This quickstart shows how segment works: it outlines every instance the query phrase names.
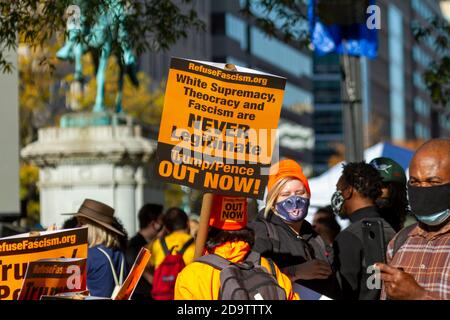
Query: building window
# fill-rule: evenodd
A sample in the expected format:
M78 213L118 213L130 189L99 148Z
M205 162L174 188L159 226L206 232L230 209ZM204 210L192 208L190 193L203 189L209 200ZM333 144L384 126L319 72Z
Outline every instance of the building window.
M429 128L425 127L422 123L415 123L415 132L416 138L425 139L430 139L430 137L431 137Z
M439 119L441 127L447 130L448 131L450 131L450 116L448 115L440 115Z
M247 48L247 26L245 22L240 19L234 16L226 13L225 22L226 35L232 39L238 41L242 50L246 50Z
M284 106L291 111L298 113L301 113L307 111L312 111L313 95L307 91L296 86L289 82L287 82L285 88L283 103Z
M432 12L429 8L424 2L423 0L412 0L412 6L413 8L416 12L418 14L424 19L426 20L431 18L434 16Z
M433 60L430 55L424 52L421 48L417 46L413 46L413 50L412 48L413 54L413 58L415 62L421 65L426 68L427 68L432 61Z
M341 73L340 59L338 54L334 53L331 53L323 56L314 56L314 72L315 74L320 73Z
M257 28L253 27L251 29L251 54L273 65L278 67L284 71L297 77L305 76L310 77L312 74L312 59L298 50L290 46L275 38L270 38L263 32Z
M224 35L225 33L225 15L222 13L213 13L211 16L211 31L213 35Z
M239 66L244 67L248 67L248 65L247 63L243 61L238 59L231 56L227 56L226 58L226 62L229 63Z
M287 22L287 20L282 16L278 14L276 10L268 11L266 7L262 5L257 1L248 0L250 5L250 9L255 16L265 19L268 19L274 23L275 28L280 29L286 28L293 34L294 38L300 38L306 33L308 33L309 28L309 24L307 19L300 19L291 25L292 21ZM310 0L307 0L300 4L296 3L296 5L303 6L307 6L307 2ZM287 13L289 14L290 10L287 8L285 8Z
M339 110L335 111L314 111L314 126L316 134L342 134L343 130L342 116L342 112Z
M423 99L419 97L415 97L414 100L414 109L416 113L420 115L425 117L429 117L430 115L430 110L429 106Z
M306 127L301 125L297 123L292 122L286 119L280 118L279 122L278 131L280 146L290 149L296 150L309 149L313 149L315 141L314 136L314 132L312 128Z
M413 82L416 87L422 90L426 90L427 88L422 75L419 71L414 71L413 76Z
M391 136L393 140L405 140L405 95L404 91L405 86L404 75L404 59L403 36L403 19L401 11L395 5L389 5L388 14L388 29L389 61L390 94Z

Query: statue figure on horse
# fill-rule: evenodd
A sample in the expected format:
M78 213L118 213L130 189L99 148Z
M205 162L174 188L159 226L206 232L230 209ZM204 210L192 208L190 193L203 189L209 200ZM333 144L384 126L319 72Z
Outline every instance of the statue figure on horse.
M105 0L103 5L101 5L92 23L88 23L88 20L83 13L90 9L89 4L89 0L75 0L73 5L68 8L69 16L67 26L68 32L68 36L64 45L57 53L58 58L64 60L75 60L75 80L83 82L84 77L82 69L82 58L84 54L89 52L92 56L95 65L97 88L95 104L93 108L93 112L106 112L106 107L104 103L105 73L109 57L113 54L116 56L119 68L118 90L115 105L115 112L120 114L123 110L122 105L122 98L124 79L125 74L128 74L133 85L138 87L139 83L137 77L137 59L133 52L129 32L128 34L126 27L127 12L121 0Z

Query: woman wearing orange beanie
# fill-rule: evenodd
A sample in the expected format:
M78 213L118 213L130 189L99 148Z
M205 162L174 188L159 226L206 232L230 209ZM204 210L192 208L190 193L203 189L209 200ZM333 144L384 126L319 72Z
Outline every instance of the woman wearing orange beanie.
M307 215L311 193L307 179L303 173L301 166L292 160L283 160L269 168L268 193L264 212L260 212L255 220L249 225L255 232L256 239L253 250L268 258L272 259L292 281L332 298L339 298L338 282L332 269L332 258L326 250L324 241L313 229L309 222L304 220Z

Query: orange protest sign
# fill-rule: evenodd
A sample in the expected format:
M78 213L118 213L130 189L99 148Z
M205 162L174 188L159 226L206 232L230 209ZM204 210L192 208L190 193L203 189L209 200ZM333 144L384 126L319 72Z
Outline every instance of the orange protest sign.
M220 192L232 195L255 197L261 197L268 177L261 173L261 169L270 166L282 103L286 79L246 68L237 67L237 71L225 70L223 64L172 58L169 72L157 149L157 170L159 177L168 182L185 185L210 192Z
M122 285L116 296L112 300L129 300L131 297L144 271L149 260L151 255L149 250L145 248L141 248L141 249L125 281Z
M78 292L86 289L86 259L60 259L46 259L35 261L29 263L19 296L17 300L40 300L42 295L47 295L51 296L65 292Z
M14 300L18 298L29 262L42 259L57 258L87 258L87 253L88 249L87 242L87 227L81 228L43 232L37 236L29 236L28 233L0 239L0 300Z

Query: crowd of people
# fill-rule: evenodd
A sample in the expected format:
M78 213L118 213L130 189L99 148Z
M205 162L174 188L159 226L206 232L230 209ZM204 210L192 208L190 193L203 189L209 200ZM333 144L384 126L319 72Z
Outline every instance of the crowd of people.
M281 160L271 167L267 187L266 207L253 219L221 218L218 210L212 209L203 257L195 257L195 239L199 225L198 216L189 216L179 208L164 209L160 204L145 204L138 213L139 231L129 241L123 226L114 216L114 209L95 200L85 200L73 219L67 220L65 227L87 225L88 232L87 286L92 295L110 297L126 275L141 248L147 247L153 255L133 295L132 299L255 299L262 298L295 300L302 299L301 288L305 287L332 299L357 300L402 299L450 299L450 139L433 139L422 145L415 153L409 166L409 178L400 165L391 159L383 157L367 162L348 163L344 165L329 206L317 210L310 224L307 219L311 194L321 190L311 190L300 164L290 159ZM335 216L350 220L350 225L342 231Z

